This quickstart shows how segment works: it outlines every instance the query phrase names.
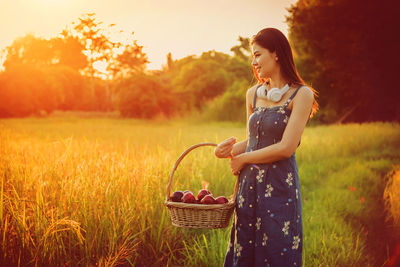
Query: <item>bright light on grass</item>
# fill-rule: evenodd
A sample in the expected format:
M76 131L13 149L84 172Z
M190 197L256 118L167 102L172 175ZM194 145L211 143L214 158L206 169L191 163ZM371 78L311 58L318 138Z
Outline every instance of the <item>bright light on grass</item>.
M204 142L217 142L231 136L243 139L245 134L245 126L235 124L196 124L162 121L156 122L106 118L81 118L71 116L63 117L0 120L0 184L1 256L0 263L8 262L23 263L36 262L40 265L90 265L122 262L140 265L151 261L155 266L180 265L221 266L227 248L230 228L218 230L189 230L173 227L164 204L168 176L176 160L185 149L194 144ZM379 201L384 188L383 177L400 158L400 126L386 123L359 124L311 127L306 129L296 156L298 160L303 204L304 244L304 261L307 266L373 266L373 258L366 249L368 236L374 233L369 224L381 207ZM215 159L212 148L204 147L189 154L181 163L175 175L177 180L171 190L190 190L194 192L202 188L202 181L209 181L209 189L217 195L232 195L235 177L231 175L227 160Z

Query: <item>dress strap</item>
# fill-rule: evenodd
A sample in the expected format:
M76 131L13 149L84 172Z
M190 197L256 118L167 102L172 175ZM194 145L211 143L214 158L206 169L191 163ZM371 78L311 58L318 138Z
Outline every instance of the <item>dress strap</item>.
M257 85L254 96L253 101L253 110L255 108L257 96L257 92L259 87L263 85L262 84L258 84L260 85Z
M293 99L297 93L299 89L303 86L305 85L300 85L293 93L288 99L284 105L285 106L287 106Z

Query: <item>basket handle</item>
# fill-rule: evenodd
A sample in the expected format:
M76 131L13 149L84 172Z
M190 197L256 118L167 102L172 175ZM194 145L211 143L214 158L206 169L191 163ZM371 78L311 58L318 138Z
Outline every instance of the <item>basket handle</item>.
M197 148L203 146L217 146L217 144L213 143L201 143L194 145L189 148L182 153L176 162L171 172L169 177L169 181L167 186L167 190L166 201L169 201L171 187L172 183L172 179L175 172L178 166L182 160L188 153ZM237 177L235 185L234 193L232 196L233 200L235 201L238 190L238 177Z

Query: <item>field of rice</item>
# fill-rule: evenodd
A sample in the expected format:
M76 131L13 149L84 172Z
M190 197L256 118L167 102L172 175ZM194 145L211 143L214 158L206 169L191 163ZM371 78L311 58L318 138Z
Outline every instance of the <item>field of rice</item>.
M185 121L149 121L109 118L84 118L71 115L63 117L13 119L0 119L0 258L0 265L78 266L115 266L119 264L138 266L221 266L227 249L230 227L217 230L194 230L178 228L171 225L169 214L164 204L169 173L180 154L191 145L203 142L219 142L231 136L243 139L245 135L245 125L229 123L196 123ZM305 266L381 266L389 257L384 230L382 213L386 174L400 161L400 125L389 123L370 123L307 127L295 156L298 162L303 205L304 247L303 259ZM230 171L228 159L215 159L212 147L203 147L193 151L182 161L175 175L172 190L191 190L196 193L206 181L214 195L232 195L235 179Z

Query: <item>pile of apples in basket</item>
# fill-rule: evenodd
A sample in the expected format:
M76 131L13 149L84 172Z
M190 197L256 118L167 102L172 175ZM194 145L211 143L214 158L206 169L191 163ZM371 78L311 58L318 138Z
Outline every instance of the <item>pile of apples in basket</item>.
M174 202L179 202L197 204L223 204L228 203L228 199L224 196L220 196L216 198L214 198L211 192L207 189L201 189L197 195L197 199L191 191L187 190L183 192L181 191L176 191L172 194L171 199Z

